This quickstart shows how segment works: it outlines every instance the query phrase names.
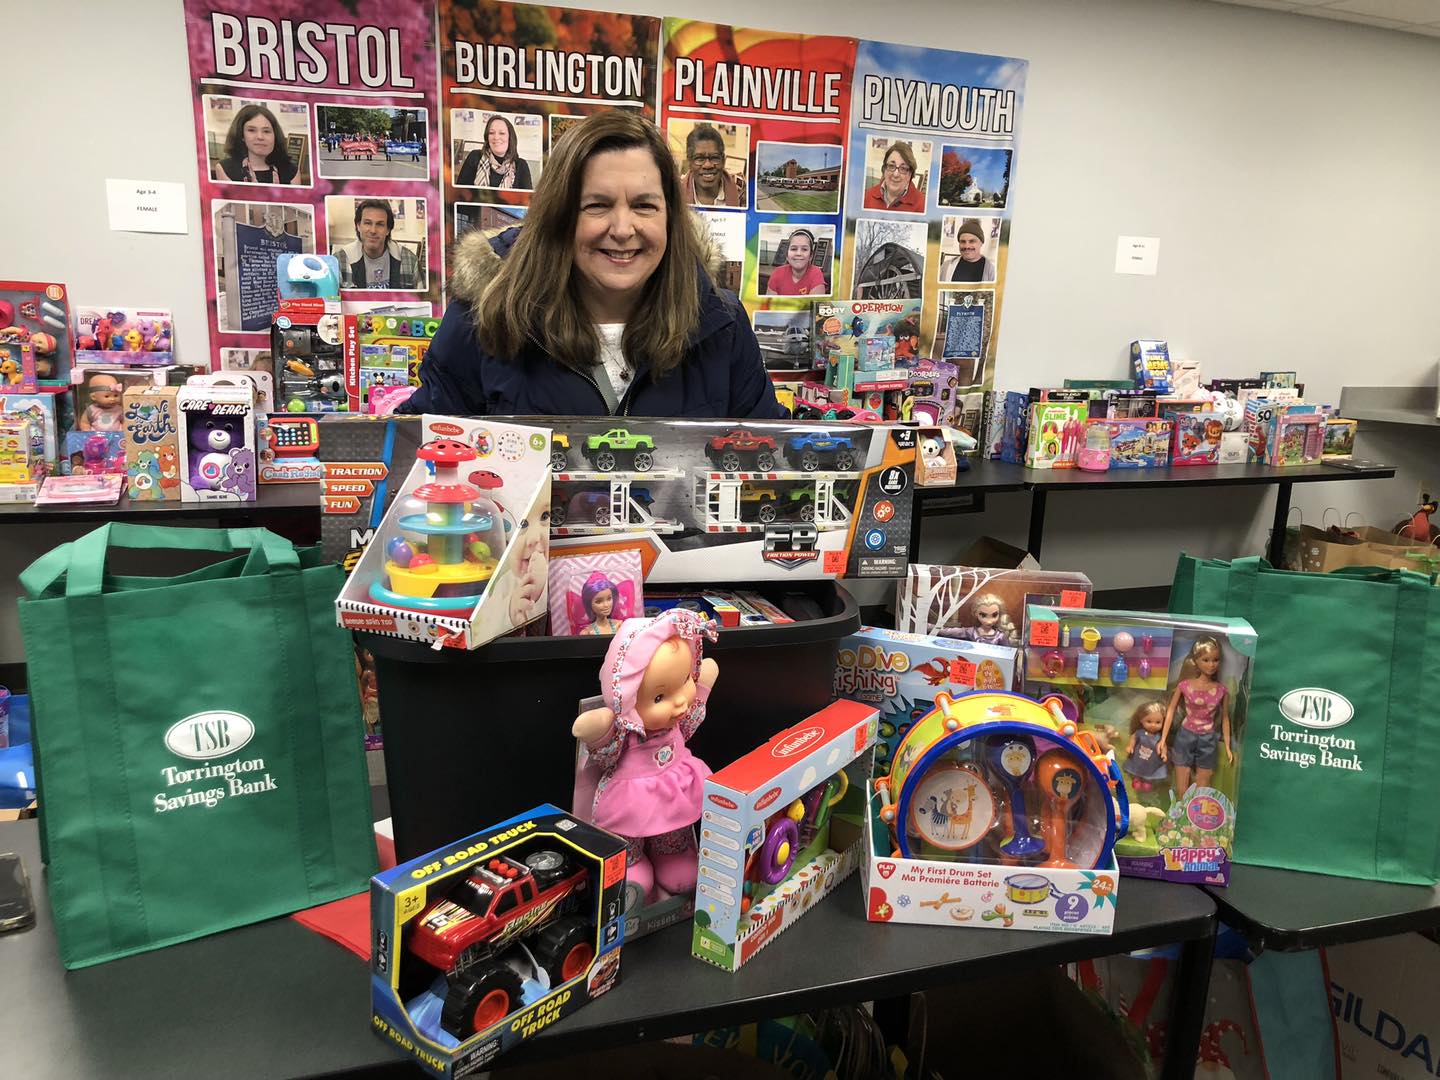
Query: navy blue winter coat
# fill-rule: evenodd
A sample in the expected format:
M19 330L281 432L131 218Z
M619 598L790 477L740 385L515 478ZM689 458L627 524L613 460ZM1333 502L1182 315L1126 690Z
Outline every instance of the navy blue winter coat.
M457 244L450 303L420 370L421 387L400 407L400 412L460 415L500 415L577 416L609 414L609 407L593 378L604 377L603 370L588 376L553 361L534 347L515 360L493 356L477 339L470 312L520 232L517 227L488 240L474 231ZM661 417L723 417L786 419L789 413L777 402L745 311L733 294L718 291L702 276L700 324L682 363L662 378L654 378L646 368L639 369L617 412L626 415Z

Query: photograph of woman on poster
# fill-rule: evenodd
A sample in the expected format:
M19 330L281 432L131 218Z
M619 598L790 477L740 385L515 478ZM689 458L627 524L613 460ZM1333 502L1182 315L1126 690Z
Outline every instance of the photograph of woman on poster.
M888 147L882 160L881 176L878 183L866 190L863 205L865 209L912 213L923 213L925 209L925 196L917 187L913 179L917 173L917 159L910 142L896 141Z
M247 183L288 185L296 178L297 166L291 160L278 120L267 106L249 103L237 112L226 135L223 158L216 164L216 179Z
M533 186L530 170L526 161L518 154L518 142L513 124L505 117L497 114L489 117L484 128L484 148L471 151L464 160L455 183L459 186L474 186L504 190L530 190Z
M791 232L784 246L784 265L778 266L770 273L765 292L768 296L825 296L831 293L821 268L812 262L815 245L815 235L810 229L799 228Z

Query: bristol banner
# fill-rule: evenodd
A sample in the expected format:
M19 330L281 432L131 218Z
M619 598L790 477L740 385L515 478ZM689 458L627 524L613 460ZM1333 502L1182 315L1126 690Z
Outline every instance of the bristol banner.
M710 231L715 276L743 300L772 371L803 371L814 354L815 301L898 304L920 324L912 349L957 365L962 388L991 386L1007 268L1027 63L1021 60L820 35L781 33L692 20L606 13L498 0L379 1L186 0L215 348L255 346L268 294L260 253L282 245L343 255L345 300L440 300L443 246L473 227L495 232L522 222L535 186L566 127L599 110L631 108L658 122L680 169L685 198ZM389 242L407 256L385 282L369 281L358 206L366 198L384 199L394 212Z

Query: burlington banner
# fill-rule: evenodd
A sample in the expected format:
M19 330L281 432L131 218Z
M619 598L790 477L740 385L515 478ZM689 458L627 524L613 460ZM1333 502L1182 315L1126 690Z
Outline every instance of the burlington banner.
M919 352L957 365L962 388L991 387L1007 266L1027 61L829 36L772 32L706 22L484 0L443 0L430 4L286 0L186 0L199 148L207 262L212 269L212 340L216 348L251 345L273 311L273 252L284 250L360 253L358 198L386 198L396 214L390 242L408 248L415 275L373 292L359 269L345 285L345 301L441 300L442 246L472 228L495 231L522 223L533 189L565 127L598 110L628 107L658 122L680 169L685 197L709 230L716 277L743 300L772 370L804 369L814 354L815 301L845 302L856 319L869 301L901 306L919 320ZM252 102L268 106L274 139L294 152L266 171L264 118L242 113Z

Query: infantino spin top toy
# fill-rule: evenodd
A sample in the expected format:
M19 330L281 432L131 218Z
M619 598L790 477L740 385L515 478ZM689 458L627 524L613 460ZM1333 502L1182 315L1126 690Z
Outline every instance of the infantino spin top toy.
M436 616L467 618L478 603L504 548L504 531L499 508L477 487L460 479L459 466L478 457L476 451L463 442L441 439L424 444L416 456L429 465L434 478L415 489L410 496L427 504L425 512L402 515L397 523L405 535L394 537L386 545L385 577L370 585L370 598L377 603Z
M891 773L874 781L881 798L880 818L892 829L898 857L946 859L1067 869L1091 869L1109 864L1114 840L1128 828L1128 803L1117 766L1091 733L1079 731L1057 694L1039 702L1011 693L978 692L960 696L936 695L934 709L913 725L896 751Z

